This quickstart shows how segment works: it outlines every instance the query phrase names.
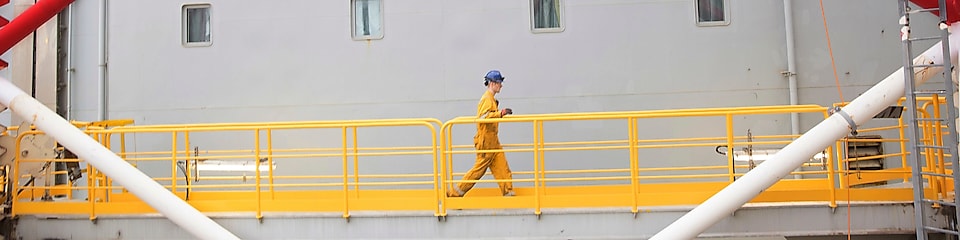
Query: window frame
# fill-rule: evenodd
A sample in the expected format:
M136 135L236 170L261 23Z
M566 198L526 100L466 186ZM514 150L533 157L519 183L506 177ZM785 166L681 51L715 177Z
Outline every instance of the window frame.
M211 46L213 41L212 26L212 3L190 3L188 4L183 4L181 7L181 42L184 47L204 47ZM206 25L209 38L204 42L191 42L189 37L190 27L188 23L189 18L187 11L190 9L206 9L207 13Z
M377 35L357 35L357 28L356 30L357 23L356 8L356 4L358 0L350 0L350 35L353 40L376 40L383 39L385 30L384 9L384 0L378 0L379 4L379 10L380 30Z
M723 21L700 21L700 0L694 0L694 19L698 27L699 26L705 27L716 26L726 26L730 25L731 11L730 0L722 0L723 8Z
M552 28L537 28L536 25L537 14L535 11L535 2L540 0L529 0L530 26L531 32L536 33L556 33L565 31L564 12L564 5L563 0L554 0L557 4L557 20L560 27Z

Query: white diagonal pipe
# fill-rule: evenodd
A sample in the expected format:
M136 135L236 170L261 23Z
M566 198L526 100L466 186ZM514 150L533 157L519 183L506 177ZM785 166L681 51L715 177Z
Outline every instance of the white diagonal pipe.
M692 239L714 224L730 214L768 188L813 156L848 134L852 130L841 114L833 114L781 150L764 163L747 173L683 216L653 236L650 240L669 240ZM893 105L904 95L904 69L901 68L855 99L842 110L858 125L863 124L888 106ZM942 64L943 60L941 45L938 43L913 60L915 64ZM915 80L916 84L920 84L942 71L942 67L926 67L916 71ZM950 51L952 62L956 62L958 45L956 33L960 30L960 24L951 25Z
M24 92L6 79L0 77L0 104L7 107L20 117L33 124L39 129L51 136L82 159L108 176L169 219L198 238L203 239L240 239L209 218L137 169L133 167L118 156L98 143L58 115Z

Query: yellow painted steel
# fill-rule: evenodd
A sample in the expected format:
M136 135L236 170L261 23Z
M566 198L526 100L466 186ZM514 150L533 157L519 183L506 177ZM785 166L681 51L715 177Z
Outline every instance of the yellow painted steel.
M828 150L826 156L827 157L825 161L827 166L827 179L826 186L829 190L829 200L828 204L831 208L835 208L838 206L837 203L836 193L837 188L834 184L836 181L836 170L840 165L834 165L839 162L842 146L840 141L837 141L832 149ZM825 119L829 117L828 113L823 113L823 116ZM842 188L844 186L844 182L840 182L839 184ZM837 151L832 151L834 149Z
M178 132L172 132L171 141L172 141L171 146L171 159L170 163L171 165L170 169L171 173L171 179L170 190L176 194L177 184L177 167L176 165L178 160L177 155L177 140Z
M353 133L352 137L353 141L353 156L354 162L353 160L354 172L354 181L355 183L359 183L359 162L357 146L358 145L357 140L357 129L355 126L353 129L352 127ZM355 185L355 192L356 190L358 195L359 193L359 185Z
M644 212L645 207L698 204L752 169L736 161L731 154L693 165L655 165L639 151L669 149L673 151L722 146L730 151L749 146L776 148L788 144L795 135L739 135L735 132L736 120L746 116L809 113L827 118L826 108L814 105L796 105L612 112L517 115L499 119L477 119L473 117L460 117L444 122L434 119L385 119L338 121L319 121L128 126L89 126L85 131L109 148L111 135L120 135L118 155L132 163L170 163L170 176L150 176L203 212L245 212L262 219L264 212L337 212L347 219L354 211L428 211L439 217L446 217L449 209L493 209L512 208L529 209L538 216L546 208L623 207L636 214ZM905 156L902 134L900 139L883 139L901 144L900 152L890 151L881 156L847 159L841 142L826 150L827 159L821 163L808 163L804 166L823 168L792 173L805 178L781 180L750 202L822 202L831 207L837 207L836 201L908 201L912 199L910 188L851 188L846 186L901 181L909 175L909 169L897 169L852 171L844 168L849 161ZM29 197L17 198L13 205L15 214L88 214L91 219L108 214L147 214L156 212L120 187L114 186L92 166L87 166L87 186L19 186L18 179L6 180L15 184L15 191L69 190L87 192L88 202L45 202ZM455 156L474 155L481 152L531 153L533 169L514 172L518 177L509 182L530 184L515 189L517 197L502 197L496 188L478 186L463 198L449 198L444 194L451 185L462 182L493 184L506 180L458 180L463 173L454 171ZM253 175L193 175L191 162L207 159L241 160L250 159L266 159L268 166L289 161L311 161L340 164L340 168L329 174L279 174L270 168L264 173L256 166ZM531 124L531 141L505 144L503 150L476 150L470 145L454 145L454 139L466 139L454 134L453 127L486 122ZM626 120L622 128L628 133L626 139L601 139L594 141L547 141L543 136L557 132L544 128L544 122L575 122L597 120ZM642 139L639 131L645 119L683 119L692 117L715 117L725 128L721 135ZM553 169L546 152L579 152L584 151L629 151L627 168L596 169L586 165L573 169ZM377 172L361 174L360 167L368 163L368 158L403 156L427 160L433 169L410 173ZM275 131L304 131L321 129L336 131L340 142L332 146L282 146L277 144ZM396 140L396 146L360 146L358 130L415 127L424 139ZM192 139L199 134L252 133L254 141L236 140L253 144L253 148L191 149ZM126 141L130 139L142 140L163 135L170 137L168 151L151 149L128 151ZM923 154L933 161L924 171L946 173L941 153ZM903 129L903 123L860 130L864 132L897 132ZM942 127L930 125L923 135L925 140L936 139ZM177 160L186 162L186 177L177 176ZM12 176L19 176L19 163L44 159L22 159L17 157ZM940 194L946 187L925 189L925 194ZM408 142L429 142L429 146L411 146ZM951 186L937 178L937 186ZM934 107L943 103L928 99Z
M543 156L541 153L544 146L542 142L543 140L541 133L543 129L540 121L534 121L533 125L534 127L534 182L534 197L535 205L534 214L538 215L542 214L540 192L542 190L541 185L542 183L536 180L543 176L543 172L540 169L541 159ZM448 163L448 167L452 165L452 163ZM517 180L524 180L522 179L514 179ZM445 205L444 208L448 208Z
M256 208L256 219L263 219L262 208L263 208L262 203L261 172L260 165L261 154L260 153L262 149L260 145L261 139L260 135L261 129L257 127L254 131L254 156L254 166L255 178Z
M185 185L184 191L187 193L184 195L184 199L188 200L190 196L189 195L190 192L193 191L191 179L192 179L191 175L192 175L190 163L194 161L194 157L190 153L190 133L185 131L184 136L184 142L183 146L184 152L183 151L184 157L184 169L183 167L184 175L184 181ZM172 181L178 181L176 175L174 175ZM119 134L122 136L125 134Z
M632 189L639 189L639 160L640 162L638 151L638 138L637 120L633 118L628 118L629 124L628 124L630 152L630 157L629 161L631 165L630 173L631 173L630 179ZM636 215L638 213L639 201L639 196L638 191L633 190L633 204L630 211Z
M939 148L937 149L929 149L928 155L925 155L929 158L935 158L931 161L935 163L935 167L934 172L938 174L946 174L946 169L944 149ZM948 193L946 190L946 186L949 179L938 176L931 176L931 183L936 184L935 189L937 192L935 200L942 200L946 198ZM943 121L931 120L932 130L935 144L933 145L943 146L944 138L942 129L943 125ZM933 110L933 119L941 119L940 105L939 102L940 99L938 94L933 94L931 103ZM946 121L954 121L954 119L946 119ZM935 207L939 207L939 203L936 203Z
M734 149L734 141L733 118L733 114L725 114L726 138L727 141L726 144L727 149ZM731 182L735 181L736 170L735 165L734 158L733 154L726 154L727 162L728 166L728 172L729 176L728 181Z
M342 135L343 155L343 160L342 164L343 170L343 197L344 201L342 218L349 218L349 194L348 175L348 167L347 160L348 162L347 147L347 127L343 125L342 129L343 137Z

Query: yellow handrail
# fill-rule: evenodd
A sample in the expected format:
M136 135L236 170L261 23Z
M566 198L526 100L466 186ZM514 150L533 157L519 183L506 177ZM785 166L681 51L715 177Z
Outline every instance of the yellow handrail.
M771 115L797 113L813 113L827 118L827 108L815 105L795 105L635 111L514 115L499 119L476 119L472 117L457 117L445 122L428 118L160 125L103 127L93 124L84 130L126 160L144 170L157 181L202 211L252 212L260 219L264 212L280 211L319 212L340 212L345 219L357 210L415 210L432 212L436 216L446 216L449 209L494 208L531 208L534 214L541 214L543 208L626 207L634 214L640 213L642 207L675 204L696 204L752 169L752 165L736 161L730 151L750 146L758 148L776 148L790 143L796 135L768 134L746 135L740 119L749 115ZM785 179L754 200L764 202L821 200L836 208L836 201L847 197L838 195L836 189L851 183L901 179L908 176L909 170L857 171L843 169L847 161L871 160L906 155L905 151L891 151L878 156L847 158L840 142L827 150L826 161L804 164L808 169L794 173L803 179ZM149 213L154 210L133 203L139 200L88 165L86 186L21 186L32 173L20 173L20 164L79 161L66 159L26 159L18 156L11 176L25 176L7 181L16 185L15 191L29 192L14 201L14 214L57 213L56 202L37 201L37 191L87 191L87 213L92 220L99 215ZM492 189L479 186L464 198L448 198L445 193L450 184L465 182L488 184L505 180L459 180L463 173L455 168L474 164L472 154L502 152L531 156L531 161L512 160L511 164L520 167L511 181L519 184L516 197L503 198ZM490 122L503 124L528 123L532 134L528 142L505 143L503 150L476 150L470 145L453 143L471 138L454 131L454 127ZM623 125L604 125L626 131L626 138L586 140L545 138L559 133L544 127L544 123L591 121L625 121ZM651 139L640 132L649 119L679 119L696 118L704 123L715 121L726 129L697 136L669 136ZM724 156L711 155L693 164L679 164L661 155L643 154L648 151L676 151L705 148L712 152L716 146L729 149ZM253 172L228 174L201 172L191 165L212 159L227 161L253 160ZM552 154L577 154L591 152L625 154L612 168L597 168L585 163L565 164L570 158L557 158ZM401 129L415 137L394 138L392 145L367 145L358 132ZM912 199L912 192L899 189L858 189L853 198L899 200ZM317 130L330 131L312 141L286 141L281 132L308 132ZM926 153L931 168L924 170L944 173L943 153ZM862 132L900 131L904 124L864 128ZM208 142L211 135L218 136L221 143L207 149L193 149L192 144ZM942 126L928 125L923 139L939 139ZM949 185L940 178L936 178L934 191L942 194ZM280 165L284 171L258 167L263 160L269 166ZM878 141L903 144L903 137ZM937 98L924 100L937 111ZM111 147L113 135L119 135L119 146ZM37 131L22 131L18 135L43 134ZM469 161L454 160L461 155L469 155ZM776 191L790 191L794 194L775 194ZM863 177L868 180L855 180L849 176ZM867 141L853 138L847 142ZM62 170L52 174L68 174ZM688 196L673 199L668 196Z

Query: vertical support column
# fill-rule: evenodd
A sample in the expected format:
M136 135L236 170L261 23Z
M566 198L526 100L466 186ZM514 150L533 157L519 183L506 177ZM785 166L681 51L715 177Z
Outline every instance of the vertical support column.
M911 181L913 184L913 198L916 235L917 240L926 240L927 236L925 228L925 209L923 206L923 192L924 180L921 173L923 164L920 156L920 149L918 148L920 137L919 129L916 115L918 110L916 102L914 77L915 71L913 67L912 51L912 43L909 39L910 37L909 12L908 14L909 2L906 0L899 0L898 5L900 16L899 23L901 26L901 38L902 48L904 52L902 61L903 69L902 73L904 85L903 93L906 98L904 104L906 115L904 116L907 135L911 142L906 148L909 152L908 161L911 165Z
M946 6L941 8L949 11L941 11L940 16L941 22L938 27L941 32L942 53L944 57L943 61L944 69L949 69L951 72L944 72L944 90L948 97L946 97L946 118L953 118L951 119L944 119L943 123L947 123L947 128L950 133L946 135L942 145L945 149L941 150L946 152L945 156L952 167L952 171L954 187L954 202L955 206L960 206L960 200L956 197L960 191L960 163L960 157L958 151L960 140L957 135L960 130L957 129L958 125L956 121L958 115L957 102L957 88L953 55L951 53L956 45L953 45L953 41L960 41L955 39L951 41L950 34L950 30L956 31L958 27L948 25L949 21L957 18L956 14L957 1L953 1L948 5L945 0L939 0L940 6ZM960 212L954 211L956 220L960 220ZM956 223L951 229L958 231Z

